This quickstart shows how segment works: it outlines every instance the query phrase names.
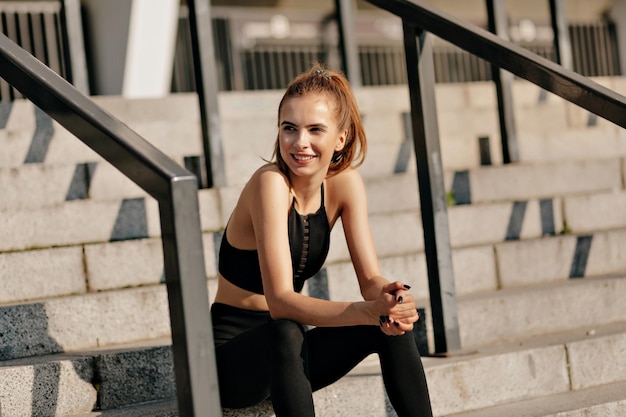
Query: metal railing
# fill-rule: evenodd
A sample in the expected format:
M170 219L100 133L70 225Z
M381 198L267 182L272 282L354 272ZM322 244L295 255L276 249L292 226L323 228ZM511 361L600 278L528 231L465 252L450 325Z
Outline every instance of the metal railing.
M54 71L73 84L81 92L87 94L88 89L86 62L83 44L83 38L79 0L55 1L32 2L0 1L0 31L23 48L36 57ZM22 97L21 93L0 79L0 100L8 101Z
M158 201L159 205L161 231L173 345L173 353L179 411L181 416L221 415L209 312L208 290L205 271L197 192L197 178L174 162L118 120L105 112L54 72L4 35L0 33L0 76L38 107L49 115Z
M431 304L436 353L444 353L461 348L447 214L435 100L435 77L432 46L432 34L480 58L503 70L507 71L620 126L626 128L626 98L572 71L528 51L489 32L442 12L420 0L367 0L368 2L401 18L403 22L404 43L411 110L414 146L417 162L418 178Z
M219 86L220 91L243 90L282 89L298 74L308 68L312 62L319 60L330 65L338 53L337 29L331 25L324 26L325 22L335 22L336 17L327 18L321 13L308 16L307 24L317 29L315 35L305 39L284 39L258 38L244 42L241 38L247 22L253 18L244 14L236 7L222 8L213 13L212 23L214 34ZM356 13L359 29L356 39L362 85L369 86L406 84L403 43L401 39L386 37L373 29L368 32L364 28L372 28L380 21L394 28L399 24L395 17L386 17L378 13ZM570 22L565 26L571 45L572 62L571 69L585 76L612 76L621 74L618 58L617 41L614 24L604 20L591 23ZM433 42L436 78L437 83L454 83L492 80L491 68L489 63L437 37ZM193 75L189 65L191 54L188 13L186 8L181 6L172 91L194 91ZM518 37L514 42L528 50L558 63L553 39L540 38L530 41ZM296 24L304 22L302 15L278 9ZM272 15L266 10L253 17L260 22L268 22Z

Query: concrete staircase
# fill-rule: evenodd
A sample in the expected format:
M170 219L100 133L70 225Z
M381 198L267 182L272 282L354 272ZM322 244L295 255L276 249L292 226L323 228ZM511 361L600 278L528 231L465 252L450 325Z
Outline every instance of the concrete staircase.
M449 218L463 350L444 358L424 357L434 410L437 416L626 416L626 282L626 132L552 96L545 96L535 87L519 81L514 93L522 163L501 165L494 87L489 83L436 86L442 153L450 199ZM58 415L177 416L157 203L28 102L0 103L0 275L0 416ZM361 170L367 182L371 223L385 275L411 283L427 318L430 314L415 168L403 113L408 112L408 93L403 86L357 90L369 137L370 155ZM215 294L216 245L241 187L251 172L271 155L280 92L225 93L220 97L228 186L199 192L209 294ZM95 101L182 164L194 164L201 152L197 104L194 95L177 95L158 100L126 100L116 97L95 97ZM375 356L370 358L346 378L314 395L319 416L394 416L386 399ZM341 231L337 226L326 268L304 291L337 300L358 300L358 290ZM271 407L266 403L249 410L224 410L224 416L272 416ZM626 79L615 78L598 80L624 95Z

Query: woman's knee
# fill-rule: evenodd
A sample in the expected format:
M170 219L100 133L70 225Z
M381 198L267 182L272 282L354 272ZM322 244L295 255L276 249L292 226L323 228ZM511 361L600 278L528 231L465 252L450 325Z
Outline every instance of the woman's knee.
M271 329L271 340L274 352L284 354L296 354L300 357L304 341L304 334L305 330L302 325L294 321L286 319L280 319L272 322Z
M273 321L271 325L271 329L272 337L279 339L288 341L292 340L301 343L304 337L304 326L292 320L286 319L279 319Z

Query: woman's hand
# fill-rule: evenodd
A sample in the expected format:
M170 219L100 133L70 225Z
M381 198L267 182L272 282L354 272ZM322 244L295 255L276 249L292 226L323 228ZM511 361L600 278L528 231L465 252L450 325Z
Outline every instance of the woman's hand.
M408 331L412 331L414 324L419 318L413 298L407 291L411 287L398 281L387 284L383 287L376 302L376 306L380 316L379 324L382 331L388 335L401 335Z

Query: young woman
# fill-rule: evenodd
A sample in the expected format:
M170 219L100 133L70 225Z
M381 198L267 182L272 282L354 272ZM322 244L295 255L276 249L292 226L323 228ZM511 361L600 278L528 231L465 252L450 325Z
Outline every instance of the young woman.
M413 298L401 282L390 282L381 275L369 225L364 182L355 167L361 164L366 152L366 139L356 101L344 76L317 65L294 80L288 87L278 109L278 133L272 162L258 168L244 188L227 225L220 248L218 287L212 313L221 403L226 408L243 408L271 397L276 416L315 416L312 392L335 382L371 353L377 353L380 358L383 378L389 399L400 417L432 416L427 386L421 360L411 331L418 318ZM322 267L328 253L330 232L339 217L343 226L349 250L364 301L342 302L317 299L300 294L304 283Z

